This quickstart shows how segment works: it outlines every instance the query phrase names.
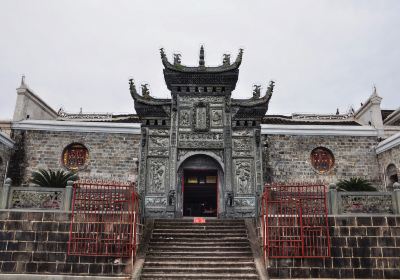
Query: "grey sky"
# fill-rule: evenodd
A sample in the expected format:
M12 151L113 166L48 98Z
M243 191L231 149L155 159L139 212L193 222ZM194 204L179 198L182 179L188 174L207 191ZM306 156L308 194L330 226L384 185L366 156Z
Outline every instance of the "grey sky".
M133 77L137 83L149 82L152 95L166 98L169 94L162 77L162 66L158 49L163 46L170 59L173 52L182 53L182 64L197 65L200 43L205 45L206 65L221 64L223 53L231 53L235 58L239 47L245 48L238 85L232 96L239 98L250 97L253 83L261 83L265 91L269 79L275 79L276 87L268 113L317 112L335 113L337 106L343 113L352 103L356 107L370 95L374 82L383 100L383 108L397 108L400 104L400 1L348 1L281 1L189 1L38 1L0 0L0 119L11 118L16 98L15 88L19 85L21 74L25 74L28 85L53 108L57 109L62 105L66 111L77 112L81 106L84 112L134 112L133 103L128 90L128 78Z

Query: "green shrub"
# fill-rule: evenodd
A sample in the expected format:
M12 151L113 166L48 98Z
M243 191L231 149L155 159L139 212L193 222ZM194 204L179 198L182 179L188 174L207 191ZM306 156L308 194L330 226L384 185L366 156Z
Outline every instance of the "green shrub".
M366 180L362 178L351 178L348 180L340 180L337 184L338 190L341 191L341 190L348 191L377 191L377 189L371 185L371 183Z
M32 175L31 182L38 185L42 187L46 187L63 188L67 185L67 181L74 181L78 179L78 175L72 172L66 172L62 170L52 171L54 170L49 169L47 170L43 169L39 169L39 171L32 172Z

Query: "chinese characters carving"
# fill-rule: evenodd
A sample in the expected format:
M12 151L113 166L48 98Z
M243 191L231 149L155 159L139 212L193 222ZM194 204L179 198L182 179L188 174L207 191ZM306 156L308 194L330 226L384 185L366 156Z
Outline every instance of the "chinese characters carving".
M68 146L64 149L62 158L64 166L70 170L77 170L85 166L86 163L89 155L87 148L81 144L77 143L75 143Z
M329 171L333 167L334 163L334 159L333 155L330 150L327 149L322 147L318 147L311 152L311 162L313 167L320 173L325 173Z

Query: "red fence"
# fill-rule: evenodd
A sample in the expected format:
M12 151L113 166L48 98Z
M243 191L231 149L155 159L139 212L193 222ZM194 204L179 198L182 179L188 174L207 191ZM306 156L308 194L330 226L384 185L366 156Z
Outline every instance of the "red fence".
M128 184L114 183L99 181L79 181L74 184L72 204L72 214L68 247L68 255L97 256L130 257L135 255L140 233L140 198L136 192L134 184Z
M312 185L306 184L284 185L273 184L271 185L266 185L260 203L261 233L263 241L264 258L324 258L330 256L330 242L327 215L326 194L324 185Z

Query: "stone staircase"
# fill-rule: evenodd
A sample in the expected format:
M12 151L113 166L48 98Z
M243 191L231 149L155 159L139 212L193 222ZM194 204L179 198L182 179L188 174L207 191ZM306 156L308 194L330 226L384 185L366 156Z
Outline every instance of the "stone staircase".
M167 220L159 219L154 221L154 227L142 271L141 275L141 279L253 279L259 279L255 265L253 256L248 238L245 224L243 220L207 220L205 224L193 224L193 220Z

